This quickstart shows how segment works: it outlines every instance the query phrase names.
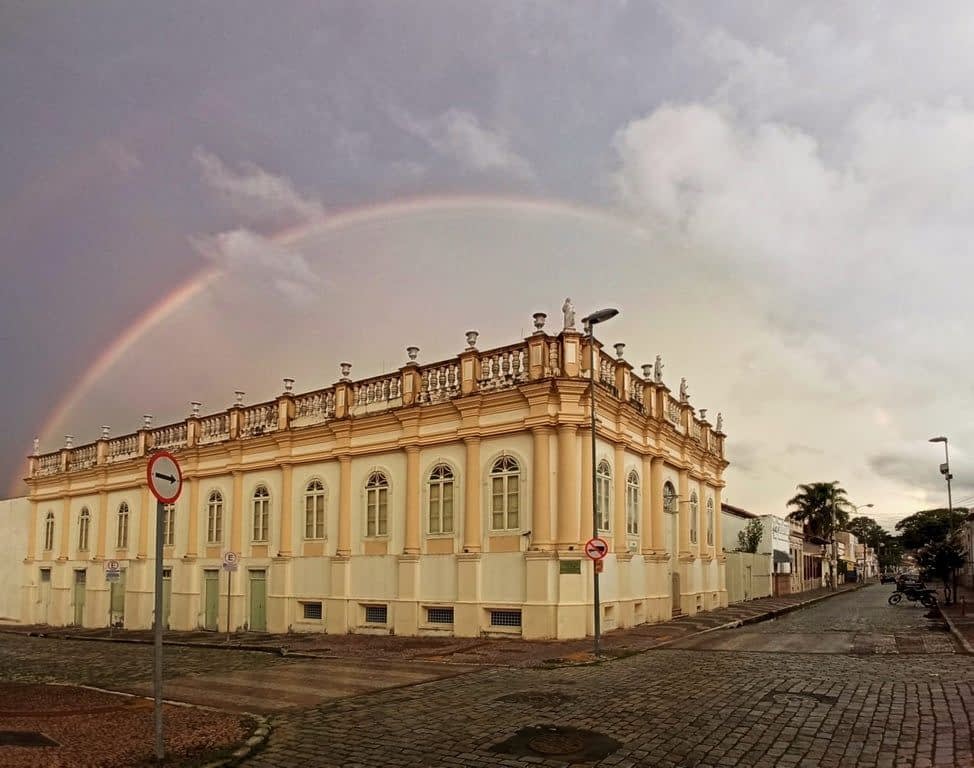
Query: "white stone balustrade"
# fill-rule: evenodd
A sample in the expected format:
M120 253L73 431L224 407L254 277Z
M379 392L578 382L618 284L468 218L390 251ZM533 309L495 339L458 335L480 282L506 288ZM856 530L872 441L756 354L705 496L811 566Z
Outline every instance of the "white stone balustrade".
M247 407L241 410L239 417L239 436L244 437L257 436L276 431L278 427L279 413L276 401Z
M229 439L229 415L226 412L201 418L199 426L200 430L198 440L199 444L206 444L213 443Z
M456 397L460 394L459 365L455 362L449 362L426 367L421 369L421 383L418 397L420 403L436 403Z
M71 451L68 462L68 471L74 471L88 469L96 464L97 456L97 447L94 443L77 448Z
M127 435L110 439L108 442L106 456L108 462L113 463L131 458L138 455L139 451L138 439L137 435Z
M294 401L295 407L295 415L292 423L296 426L307 426L323 423L335 417L335 394L333 389L325 389L296 396Z
M152 447L157 449L176 450L183 448L187 445L187 426L185 422L165 426L154 429L151 433L151 443Z
M47 454L39 456L37 462L37 467L36 476L47 476L59 474L61 470L61 460L60 451L55 453Z

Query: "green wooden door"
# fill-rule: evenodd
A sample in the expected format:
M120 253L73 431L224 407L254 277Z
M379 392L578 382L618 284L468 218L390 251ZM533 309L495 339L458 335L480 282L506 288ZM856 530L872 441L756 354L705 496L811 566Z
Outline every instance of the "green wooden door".
M250 619L249 628L253 631L266 631L266 571L262 570L249 571L250 581Z
M165 630L169 628L170 603L172 587L172 568L163 568L163 575L162 610L162 625Z
M40 624L48 624L51 599L51 580L52 574L50 568L41 568L40 573L39 602L40 606L39 617Z
M218 627L219 599L219 570L204 570L204 603L205 609L204 628L208 630L216 631Z
M84 618L86 594L86 570L77 570L73 573L75 578L74 585L74 624L80 626L84 626Z

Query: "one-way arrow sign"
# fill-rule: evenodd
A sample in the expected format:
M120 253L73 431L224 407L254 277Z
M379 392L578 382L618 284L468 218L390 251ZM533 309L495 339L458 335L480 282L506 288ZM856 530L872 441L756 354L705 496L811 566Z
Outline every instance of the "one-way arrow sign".
M159 451L150 458L147 469L147 479L151 491L158 501L165 503L172 503L180 496L182 481L181 471L173 455L165 451Z

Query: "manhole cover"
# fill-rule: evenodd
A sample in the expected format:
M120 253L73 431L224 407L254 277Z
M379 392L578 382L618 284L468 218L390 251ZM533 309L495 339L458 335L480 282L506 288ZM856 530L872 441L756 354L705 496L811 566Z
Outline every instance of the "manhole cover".
M622 747L621 743L600 733L564 726L543 724L525 727L506 740L490 747L490 751L514 755L520 757L548 757L561 759L571 762L584 762L601 760Z
M558 707L575 700L577 696L557 691L520 691L498 697L495 701L505 703L526 705L533 708L547 708Z
M768 700L788 706L807 706L809 701L813 701L820 704L831 705L837 703L838 697L829 695L806 692L778 691L771 691L762 698L762 700Z
M0 746L39 747L60 746L58 743L38 732L22 731L0 731Z

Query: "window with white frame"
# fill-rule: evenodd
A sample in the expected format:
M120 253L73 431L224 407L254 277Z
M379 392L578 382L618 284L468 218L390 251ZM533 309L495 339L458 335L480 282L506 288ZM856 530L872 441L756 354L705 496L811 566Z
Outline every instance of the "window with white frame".
M715 523L714 515L715 509L713 497L709 497L707 503L707 544L712 547L714 543L714 521Z
M698 496L695 490L691 494L689 502L690 510L689 530L690 542L696 544L698 537L698 519L699 511Z
M270 497L268 489L263 485L259 485L254 492L252 502L252 540L255 542L266 542L268 538L269 524L269 511Z
M117 526L116 549L124 549L128 547L129 519L129 507L126 502L122 502L119 506L117 512Z
M445 464L438 464L430 474L428 484L428 533L434 534L454 533L454 500L455 480L452 468Z
M87 507L82 507L79 517L78 548L79 551L87 551L89 544L90 518L90 512Z
M600 460L597 467L596 480L597 522L599 531L609 531L610 527L612 487L612 480L611 469L607 461Z
M675 489L671 482L667 481L664 485L663 490L663 499L664 511L668 513L678 513L678 501Z
M163 545L169 547L173 546L174 542L175 504L171 503L163 505Z
M218 491L214 490L208 495L207 510L207 542L210 544L217 544L222 542L223 538L223 506L224 506L222 494Z
M370 474L366 484L366 536L372 537L377 536L384 536L388 534L388 506L389 484L385 474L377 471Z
M305 539L323 539L325 535L325 489L323 483L317 479L313 479L306 487L304 496L305 504Z
M518 463L513 457L503 456L494 462L490 473L491 479L491 525L493 530L506 530L517 529L520 525L519 513L520 503L520 468Z
M53 549L54 538L55 516L53 511L48 511L45 518L45 528L44 547L45 551L49 551Z
M639 476L635 470L631 470L628 474L626 484L626 509L627 533L635 535L639 533L639 513L640 495Z

